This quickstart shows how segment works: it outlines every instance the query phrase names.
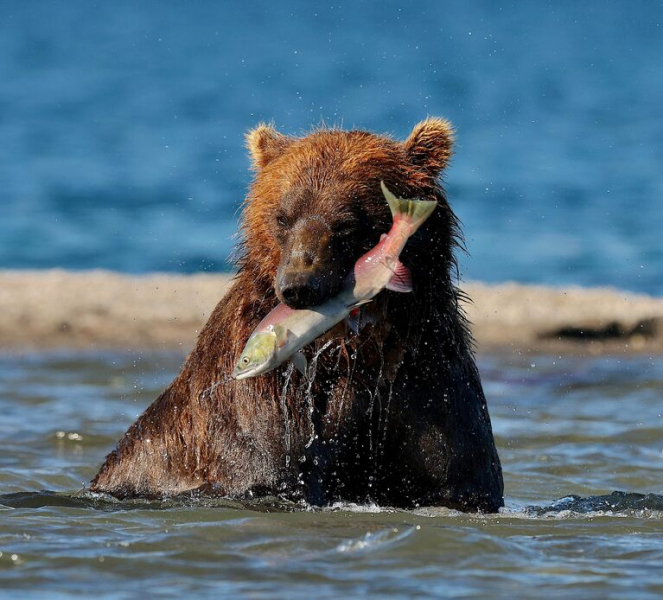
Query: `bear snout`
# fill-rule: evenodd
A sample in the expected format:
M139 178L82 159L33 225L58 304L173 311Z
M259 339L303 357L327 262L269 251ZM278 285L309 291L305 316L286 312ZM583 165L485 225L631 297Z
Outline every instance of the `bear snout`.
M276 283L276 294L280 301L295 309L309 308L320 305L340 292L345 282L344 272L338 268L341 261L299 259L295 257L294 259L286 261L277 272Z
M320 305L340 291L344 280L339 266L345 261L333 242L331 230L322 219L305 218L298 221L292 228L284 245L275 283L277 298L292 308L299 309Z
M293 308L305 308L315 306L324 302L324 291L322 288L322 277L314 273L309 272L289 271L279 277L277 293L287 305Z

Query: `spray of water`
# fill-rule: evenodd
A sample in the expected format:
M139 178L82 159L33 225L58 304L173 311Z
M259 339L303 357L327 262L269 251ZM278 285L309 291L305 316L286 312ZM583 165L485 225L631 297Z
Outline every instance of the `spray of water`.
M307 368L305 399L310 430L310 435L309 440L306 445L306 449L311 446L317 435L313 417L315 406L312 390L316 377L318 361L320 356L325 350L331 346L334 340L329 340L317 350L311 359Z
M200 402L211 398L216 388L222 385L233 381L231 375L226 374L221 377L221 379L214 382L210 386L206 388L199 394L198 398Z
M286 451L285 458L285 463L286 469L289 468L290 463L291 445L291 430L290 415L287 400L287 394L294 369L294 364L290 363L288 366L284 375L284 382L280 398L280 404L284 428L284 443Z
M357 351L353 352L352 354L348 353L347 348L344 343L343 348L343 353L346 356L347 372L340 399L340 404L338 412L338 416L336 425L337 429L340 427L340 421L343 415L343 411L348 387L353 379L355 370L357 365ZM339 361L340 359L341 352L339 352Z

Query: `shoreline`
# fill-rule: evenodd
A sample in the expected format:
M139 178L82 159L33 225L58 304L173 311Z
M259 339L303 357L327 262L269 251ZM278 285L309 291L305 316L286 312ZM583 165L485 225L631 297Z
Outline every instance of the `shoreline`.
M107 271L75 271L55 270L23 271L0 270L0 351L17 351L65 349L189 350L213 308L229 288L232 274L201 274L187 275L162 273L131 275ZM525 354L550 353L588 355L615 354L663 354L663 299L609 288L559 288L511 283L493 284L466 282L461 286L473 302L463 304L472 326L478 353L499 352Z

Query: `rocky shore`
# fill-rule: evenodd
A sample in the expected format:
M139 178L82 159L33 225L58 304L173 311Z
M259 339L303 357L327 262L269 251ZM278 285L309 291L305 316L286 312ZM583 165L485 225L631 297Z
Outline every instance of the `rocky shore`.
M0 271L0 349L14 351L62 348L91 349L189 349L213 308L231 284L232 276L203 274L190 275L156 274L134 276L102 271L75 272L51 270L47 271ZM553 288L515 284L488 285L479 283L466 283L463 288L472 301L465 304L479 352L556 353L599 354L663 353L663 299L602 288Z

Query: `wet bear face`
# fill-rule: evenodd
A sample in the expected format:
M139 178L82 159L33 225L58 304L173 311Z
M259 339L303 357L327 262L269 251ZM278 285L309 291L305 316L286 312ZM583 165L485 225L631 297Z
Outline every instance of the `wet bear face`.
M339 209L330 196L348 193L340 190L329 190L326 194L321 190L315 198L308 190L292 189L284 196L276 213L273 217L275 238L279 244L281 256L276 274L275 289L280 300L295 308L303 308L318 305L340 292L346 278L362 249L361 240L369 240L373 237L370 224L361 213L358 207Z
M417 126L409 138L403 143L369 133L356 131L320 130L302 138L291 138L278 133L273 127L262 125L248 134L247 139L256 177L244 209L245 250L248 257L263 256L261 264L252 264L257 276L264 275L272 278L277 298L295 309L319 305L340 292L356 260L375 245L392 224L389 210L380 190L381 179L402 194L422 195L434 187L436 178L450 156L451 132L448 122L429 119Z

